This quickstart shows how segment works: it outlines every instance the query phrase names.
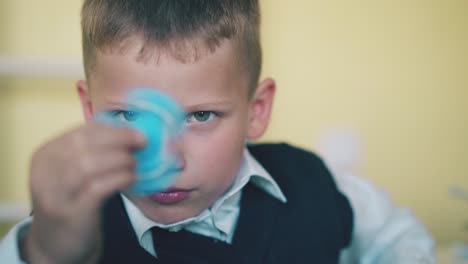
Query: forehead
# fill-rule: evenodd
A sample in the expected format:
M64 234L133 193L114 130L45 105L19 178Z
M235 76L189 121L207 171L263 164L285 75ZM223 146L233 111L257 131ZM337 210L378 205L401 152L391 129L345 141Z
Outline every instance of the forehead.
M155 48L144 57L141 56L142 42L137 39L127 43L123 48L117 50L106 49L97 52L93 69L89 82L93 96L111 95L115 97L121 96L130 89L141 87L149 87L158 89L181 100L187 100L188 95L193 99L198 96L205 97L227 97L237 95L247 95L248 78L240 66L236 48L232 41L223 41L214 51L195 49L187 52L196 52L196 56L187 53L187 60L182 60L171 53ZM183 51L177 54L183 55Z

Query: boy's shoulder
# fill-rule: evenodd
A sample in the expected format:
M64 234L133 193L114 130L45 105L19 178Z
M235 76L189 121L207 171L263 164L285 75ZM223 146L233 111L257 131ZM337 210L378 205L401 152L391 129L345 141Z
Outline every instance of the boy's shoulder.
M318 188L320 192L326 190L335 191L337 187L334 179L327 167L320 157L312 152L303 149L286 143L265 143L260 144L254 144L248 146L249 151L252 155L266 170L286 193L289 188L298 189L307 186L308 190L311 188Z
M318 162L320 159L316 154L310 151L300 147L292 145L292 144L284 142L280 142L276 143L257 143L249 144L248 149L252 152L259 153L270 153L273 155L294 154L304 156L308 156L317 159Z
M325 165L321 158L316 154L308 150L289 144L289 143L282 142L280 143L262 143L249 145L248 148L251 153L263 166L265 162L270 163L285 165L299 166L305 169L310 169L325 168Z
M253 157L259 162L278 184L287 199L287 203L283 205L279 222L281 226L288 226L287 230L281 229L282 238L291 243L300 237L302 242L306 241L310 242L316 238L329 238L326 242L322 239L317 240L317 248L342 248L350 243L353 223L353 216L352 209L346 197L339 191L332 175L320 157L312 152L286 143L274 143L250 145L248 148ZM290 217L293 215L300 215L300 217ZM319 263L330 263L325 260Z

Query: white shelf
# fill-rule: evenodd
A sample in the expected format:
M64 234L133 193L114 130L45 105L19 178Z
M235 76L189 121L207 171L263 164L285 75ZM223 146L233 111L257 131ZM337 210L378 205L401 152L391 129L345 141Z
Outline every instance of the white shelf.
M80 78L84 76L82 63L82 59L72 58L39 58L27 57L22 58L8 57L0 57L0 76L14 76L37 77L75 78Z
M17 222L27 217L29 214L31 210L29 205L25 203L21 203L14 202L10 203L0 203L0 222Z

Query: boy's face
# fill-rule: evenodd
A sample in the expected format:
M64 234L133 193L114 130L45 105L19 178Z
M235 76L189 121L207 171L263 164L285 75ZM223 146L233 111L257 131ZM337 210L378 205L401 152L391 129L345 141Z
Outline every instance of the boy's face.
M141 44L140 40L135 40L122 52L97 52L91 78L88 82L80 81L77 85L87 122L91 120L94 113L105 110L125 110L124 100L123 96L131 89L142 87L152 87L172 96L183 106L188 115L186 123L187 131L181 139L179 152L182 163L181 172L172 188L172 200L160 195L138 196L127 193L128 197L140 208L147 217L162 223L171 223L195 216L207 208L230 187L240 167L246 140L260 137L267 127L276 84L271 80L265 80L259 84L253 97L248 97L248 76L241 68L238 61L238 52L230 41L224 41L213 53L204 55L195 62L183 63L165 53L143 62L136 59L139 54Z

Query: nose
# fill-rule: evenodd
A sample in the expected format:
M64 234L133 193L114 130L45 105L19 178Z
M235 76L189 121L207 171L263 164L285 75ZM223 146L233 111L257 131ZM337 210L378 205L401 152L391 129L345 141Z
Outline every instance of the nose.
M167 143L167 148L168 152L176 156L178 160L179 163L178 166L182 171L185 166L185 161L183 153L183 136L180 136L169 139Z

